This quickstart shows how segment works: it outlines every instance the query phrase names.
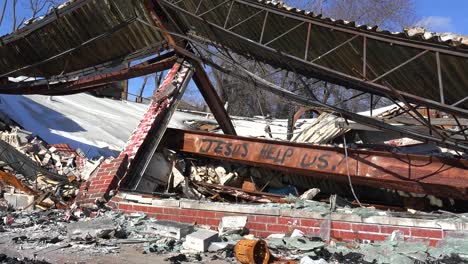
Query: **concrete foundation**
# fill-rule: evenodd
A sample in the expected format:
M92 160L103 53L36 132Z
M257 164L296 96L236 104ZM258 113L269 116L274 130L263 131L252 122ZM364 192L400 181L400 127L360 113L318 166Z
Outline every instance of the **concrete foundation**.
M141 212L157 219L198 224L208 226L213 230L217 230L223 216L246 216L248 219L246 227L249 233L261 238L273 234L292 232L295 229L302 230L305 234L316 235L320 234L321 229L326 228L323 223L330 220L330 237L337 240L354 241L382 241L391 235L394 230L403 231L405 239L410 240L416 239L425 241L434 246L451 232L462 231L468 231L468 223L449 217L425 218L417 215L400 213L396 216L391 216L385 212L379 212L371 216L361 215L350 212L334 212L330 214L325 214L304 209L293 209L285 207L253 205L244 205L187 200L153 199L151 205L134 203L127 201L125 193L119 193L108 204L118 211L126 213Z

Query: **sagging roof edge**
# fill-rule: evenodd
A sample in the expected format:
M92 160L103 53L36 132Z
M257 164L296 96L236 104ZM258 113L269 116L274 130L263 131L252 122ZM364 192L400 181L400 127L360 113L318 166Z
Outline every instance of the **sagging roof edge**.
M424 30L426 29L415 27L402 29L404 31L392 32L388 30L380 30L379 26L360 25L353 21L346 21L342 19L336 19L328 17L323 17L322 14L315 14L312 12L274 2L267 0L259 0L255 1L249 0L237 0L240 2L247 4L251 4L259 6L263 6L274 7L279 10L286 13L294 13L295 15L299 15L305 18L335 26L338 26L359 31L364 31L370 34L416 42L422 44L442 46L451 49L457 48L468 49L468 36L464 36L460 34L445 32L437 33ZM442 38L448 38L445 40Z
M328 17L323 17L322 14L315 14L312 12L293 7L287 5L266 0L259 0L255 1L249 0L237 0L247 4L251 4L259 6L264 6L273 7L285 13L293 13L301 16L305 18L335 26L338 26L358 31L364 31L370 34L420 43L421 44L443 46L449 49L468 49L468 36L464 36L459 34L449 33L439 33L427 31L421 28L409 28L399 32L392 32L388 30L380 30L378 26L360 25L353 21L346 21L342 19L335 19ZM34 32L34 31L43 27L52 22L61 16L66 14L86 4L89 0L71 0L58 7L53 9L45 16L22 28L17 31L0 37L0 45L14 41Z

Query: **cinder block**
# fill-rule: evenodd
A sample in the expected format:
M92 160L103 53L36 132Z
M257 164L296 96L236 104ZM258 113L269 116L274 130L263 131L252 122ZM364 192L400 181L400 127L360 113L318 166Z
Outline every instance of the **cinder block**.
M194 250L200 252L206 252L212 242L216 242L218 239L218 233L214 231L201 229L197 231L188 235L187 235L185 244L184 245L185 248Z
M218 227L220 236L232 234L240 234L244 233L246 224L248 219L247 216L227 216L223 217ZM276 218L272 217L271 218L274 219L275 224L276 222ZM258 221L261 222L266 222L264 221Z
M148 224L147 229L148 232L154 233L163 236L177 238L175 239L180 239L186 236L194 230L194 226L189 224L187 224L171 221L164 220L160 220L150 224Z
M13 208L18 209L24 209L28 206L27 210L33 210L33 208L32 204L34 201L34 195L18 194L4 193L4 198Z

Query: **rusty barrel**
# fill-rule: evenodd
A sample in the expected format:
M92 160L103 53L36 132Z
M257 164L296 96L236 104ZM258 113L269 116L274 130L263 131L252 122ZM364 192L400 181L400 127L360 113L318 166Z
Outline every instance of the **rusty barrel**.
M269 263L270 259L270 254L267 243L263 240L250 240L244 239L239 241L236 245L234 249L235 255L237 260L243 264L265 264Z

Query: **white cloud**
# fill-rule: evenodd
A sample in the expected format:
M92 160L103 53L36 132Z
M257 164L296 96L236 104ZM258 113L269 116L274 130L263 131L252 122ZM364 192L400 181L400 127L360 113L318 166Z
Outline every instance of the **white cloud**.
M423 27L430 31L441 32L453 32L455 28L451 17L435 16L427 16L429 17L424 17L416 23L416 26Z

